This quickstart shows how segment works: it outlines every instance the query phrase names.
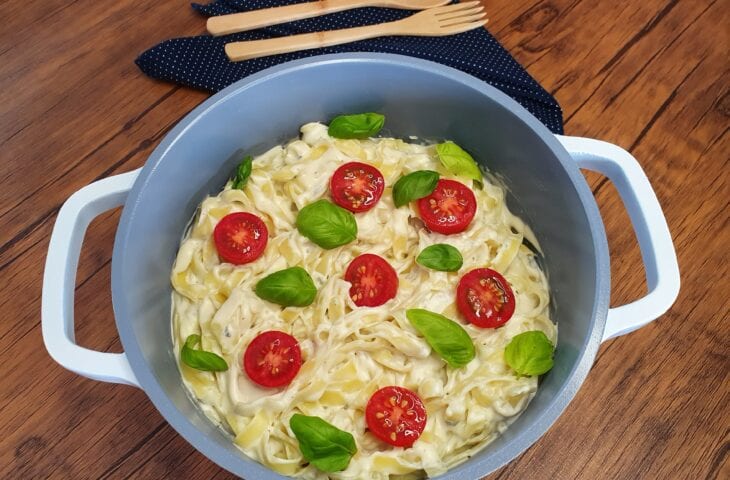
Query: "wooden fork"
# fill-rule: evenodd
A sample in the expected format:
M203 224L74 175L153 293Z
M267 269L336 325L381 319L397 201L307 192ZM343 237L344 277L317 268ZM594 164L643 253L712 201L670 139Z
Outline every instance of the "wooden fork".
M330 46L383 36L405 35L422 36L443 36L461 33L483 26L487 23L483 5L477 0L424 10L401 20L374 25L337 30L311 33L269 39L227 43L224 50L231 61L238 61L271 55Z
M267 8L232 14L210 17L206 25L208 32L214 36L224 35L302 19L350 9L366 7L385 7L415 10L423 10L447 4L452 0L321 0L276 7Z

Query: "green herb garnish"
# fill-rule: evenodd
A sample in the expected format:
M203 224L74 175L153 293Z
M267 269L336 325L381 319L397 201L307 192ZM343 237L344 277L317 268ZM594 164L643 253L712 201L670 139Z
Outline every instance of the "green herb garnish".
M478 165L471 155L464 150L459 146L451 141L447 141L436 146L437 153L442 164L454 175L467 177L481 183L483 182L483 175Z
M357 449L353 435L337 428L317 416L307 416L295 413L291 418L289 424L299 443L300 450L305 459L320 470L327 472L335 472L344 470L348 465L352 456L356 453Z
M301 307L310 305L314 300L317 290L310 275L302 267L293 267L275 272L265 277L256 284L255 289L255 293L261 298L270 302L285 306L299 306Z
M203 371L224 371L228 369L228 364L223 358L216 354L208 351L194 349L194 347L200 343L200 335L194 334L188 336L181 350L181 359L183 363L195 369Z
M344 115L335 117L329 124L328 132L331 137L343 139L365 139L376 135L383 127L385 119L383 115L376 113L361 113L363 114Z
M328 200L322 199L302 208L297 217L296 224L300 233L321 247L327 249L331 249L349 243L357 238L357 224L353 213L332 203Z
M421 333L432 348L453 368L459 368L469 363L475 356L475 350L469 334L457 323L440 314L421 309L410 309L406 311L406 315L411 324Z
M251 174L252 170L252 163L253 159L252 156L248 155L242 161L236 169L236 173L232 181L232 189L243 189L249 178Z
M397 180L393 187L393 199L396 207L400 207L407 204L412 201L425 197L432 193L436 187L440 176L437 172L426 170L419 170L406 175Z
M440 271L454 272L459 270L463 264L463 259L458 249L448 244L434 244L424 249L416 258L416 262L428 268Z
M553 367L553 362L554 346L542 331L529 331L517 335L511 339L504 352L504 357L507 364L516 372L520 375L527 376L543 375Z

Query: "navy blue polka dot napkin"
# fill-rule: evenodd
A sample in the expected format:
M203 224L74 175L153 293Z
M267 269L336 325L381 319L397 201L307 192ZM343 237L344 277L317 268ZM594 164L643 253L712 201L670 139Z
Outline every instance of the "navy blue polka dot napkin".
M220 90L238 80L268 67L291 60L320 54L348 52L380 52L407 55L437 62L461 70L485 81L512 97L540 120L554 133L563 133L562 112L556 100L538 84L492 36L486 29L482 28L456 35L443 37L417 37L405 36L377 38L331 47L271 56L234 63L229 61L224 52L224 44L233 41L260 39L325 30L329 30L394 21L415 13L411 11L386 8L361 8L220 37L206 35L167 40L141 54L135 61L143 72L151 77L213 92ZM205 16L212 16L296 3L303 0L216 0L206 5L192 4L193 8Z

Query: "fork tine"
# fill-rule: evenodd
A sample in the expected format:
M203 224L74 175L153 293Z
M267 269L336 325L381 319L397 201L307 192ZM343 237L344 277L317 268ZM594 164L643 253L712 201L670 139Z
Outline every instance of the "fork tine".
M449 13L457 11L463 10L474 7L481 4L478 0L474 0L472 1L455 4L451 4L443 6L430 9L424 11L437 16L445 13Z
M482 13L448 19L449 20L440 21L440 27L446 27L468 23L480 20L485 17L485 13L483 11Z
M460 23L442 27L442 33L451 35L461 33L475 29L483 26L488 23L488 19L484 17L484 19L468 23Z
M471 6L467 8L457 9L450 11L438 13L436 16L440 18L446 16L452 15L455 13L460 13L468 11L481 10L482 10L486 7L483 4L479 3L477 5Z
M446 14L443 14L436 17L439 22L442 22L449 19L461 17L469 15L478 14L476 13L484 12L484 5L479 6L468 10L458 11Z

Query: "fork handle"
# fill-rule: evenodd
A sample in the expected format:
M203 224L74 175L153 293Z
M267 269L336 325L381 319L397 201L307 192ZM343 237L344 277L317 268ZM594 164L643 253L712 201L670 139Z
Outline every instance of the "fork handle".
M324 47L346 43L382 36L404 34L399 25L400 21L395 21L380 24L336 30L310 33L260 40L233 42L225 45L225 52L231 61L239 61L271 55Z
M245 12L212 17L207 20L207 31L214 36L219 36L263 27L355 8L381 3L373 0L322 0L295 4L286 6L268 8Z

